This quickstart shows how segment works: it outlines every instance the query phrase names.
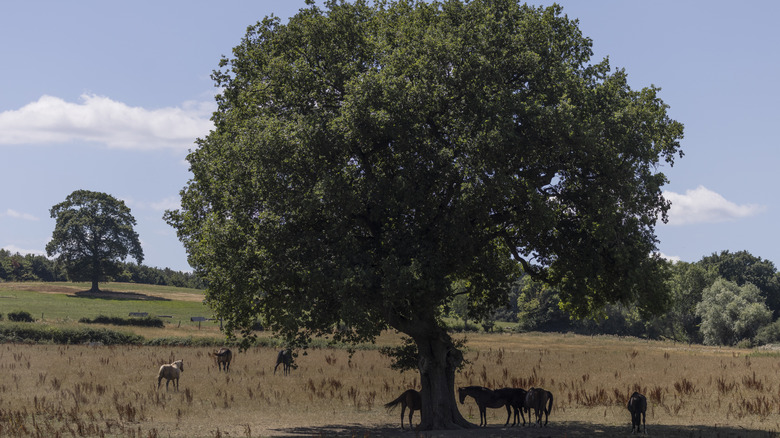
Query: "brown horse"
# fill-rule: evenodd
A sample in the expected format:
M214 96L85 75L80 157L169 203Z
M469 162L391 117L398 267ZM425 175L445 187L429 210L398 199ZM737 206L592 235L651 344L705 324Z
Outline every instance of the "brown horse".
M525 408L529 410L529 423L530 421L530 411L532 408L535 412L536 418L536 423L541 427L542 425L541 420L543 415L545 419L544 425L547 425L553 402L553 397L552 393L540 388L530 388L527 392L525 403Z
M527 391L520 388L503 388L493 391L506 399L507 420L504 426L508 425L511 414L510 408L514 410L514 416L512 426L520 423L520 418L522 418L524 427L525 425L525 418L523 413L525 406L525 402Z
M274 368L274 374L281 363L283 366L283 374L288 375L290 371L292 360L292 354L291 350L288 349L284 350L280 350L278 353L275 367Z
M458 389L460 403L464 405L465 397L470 396L474 399L478 406L480 414L480 426L487 426L486 408L499 408L504 406L507 404L507 400L504 395L498 393L487 388L479 386L469 386L467 387L462 387Z
M644 424L644 432L646 435L646 425L645 421L646 417L647 401L645 396L637 392L634 392L629 399L627 406L632 418L632 433L641 432L641 425Z
M229 370L230 364L232 360L232 351L229 349L224 347L214 352L209 352L208 355L216 360L218 367L220 371L224 368L226 372Z
M403 393L396 399L384 405L389 411L399 404L401 404L401 427L404 429L403 423L404 415L406 408L409 407L409 424L412 429L412 424L413 412L416 410L421 410L421 396L419 392L413 389L409 389Z

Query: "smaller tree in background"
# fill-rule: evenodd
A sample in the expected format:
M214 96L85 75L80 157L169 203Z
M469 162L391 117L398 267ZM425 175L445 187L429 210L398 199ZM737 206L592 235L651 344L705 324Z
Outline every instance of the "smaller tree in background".
M47 253L50 257L55 255L64 266L71 281L92 281L91 292L99 292L98 281L105 281L120 270L117 262L131 256L140 264L143 260L143 253L138 234L133 230L136 222L129 209L124 202L104 193L84 190L77 190L70 194L64 202L54 205L49 212L56 222L51 241L46 246Z
M710 345L733 345L742 340L748 339L752 341L761 327L771 323L772 311L767 307L759 289L751 283L740 286L733 282L720 278L702 292L702 301L696 305L696 313L701 319L701 331L704 343Z

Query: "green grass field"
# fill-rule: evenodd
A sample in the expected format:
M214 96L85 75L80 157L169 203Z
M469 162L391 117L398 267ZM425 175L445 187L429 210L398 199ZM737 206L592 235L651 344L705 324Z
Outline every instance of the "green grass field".
M167 316L171 318L163 318L169 325L198 327L198 322L191 322L191 317L200 316L210 318L214 315L203 302L204 292L200 290L181 288L123 283L109 283L101 284L101 294L95 295L88 292L91 284L85 283L0 283L0 313L5 318L9 312L24 311L29 312L35 319L53 325L73 323L84 317L93 318L100 315L114 317L128 317L131 312L145 312L152 316ZM214 326L215 322L202 322L202 326Z

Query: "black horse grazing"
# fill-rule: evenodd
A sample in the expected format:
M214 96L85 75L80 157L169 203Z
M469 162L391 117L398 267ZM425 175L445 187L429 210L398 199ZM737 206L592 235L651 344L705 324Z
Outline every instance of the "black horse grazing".
M232 352L230 349L223 347L217 351L208 353L210 357L212 357L216 360L218 367L220 371L224 368L226 372L229 370L230 364L232 360Z
M525 405L525 401L527 392L523 389L519 388L503 388L493 391L506 399L507 420L504 426L508 425L511 414L510 408L514 410L514 416L512 426L520 423L520 417L523 421L523 425L525 425L525 418L523 413Z
M281 363L283 366L283 374L288 375L290 371L292 360L292 354L291 350L288 349L284 350L280 350L278 353L276 363L274 370L274 375L278 367Z
M494 391L484 387L478 386L459 387L458 391L461 404L464 404L465 398L468 396L472 396L477 404L480 412L480 426L487 426L486 408L499 408L505 406L507 403L507 399L502 395Z
M629 399L627 407L631 414L632 420L632 433L641 432L641 425L644 424L644 433L646 433L646 422L645 424L647 404L646 397L638 392L634 392Z
M403 422L404 414L407 407L409 408L409 424L412 429L412 425L413 411L421 409L421 396L419 392L413 389L409 389L403 393L396 399L384 405L388 409L392 409L399 404L401 404L401 426L404 430Z
M525 403L525 408L529 410L529 424L530 422L530 411L532 408L535 412L536 418L536 422L540 427L542 426L541 421L543 415L545 419L544 425L547 425L552 407L553 397L552 393L541 388L530 388L527 392Z

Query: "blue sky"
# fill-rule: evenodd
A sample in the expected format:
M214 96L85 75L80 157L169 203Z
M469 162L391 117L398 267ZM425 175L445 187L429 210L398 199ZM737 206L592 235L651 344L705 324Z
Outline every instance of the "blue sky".
M215 90L210 75L220 59L241 41L247 26L272 13L285 19L304 6L304 1L208 1L182 0L118 2L96 1L32 1L4 3L0 9L0 159L0 246L13 252L42 254L55 226L48 210L76 189L106 192L126 202L136 219L147 265L190 271L183 247L162 217L164 210L178 207L178 194L190 177L185 158L195 138L208 134ZM693 262L718 251L745 251L780 264L780 244L774 220L780 208L777 189L780 184L778 136L780 91L780 34L776 30L780 2L758 1L739 3L720 1L703 2L608 0L561 1L567 16L579 19L582 32L594 40L594 62L608 56L613 68L626 68L632 88L654 85L662 88L660 96L670 107L669 116L685 124L684 157L662 170L670 179L665 195L673 202L669 224L657 226L660 252L670 258Z

